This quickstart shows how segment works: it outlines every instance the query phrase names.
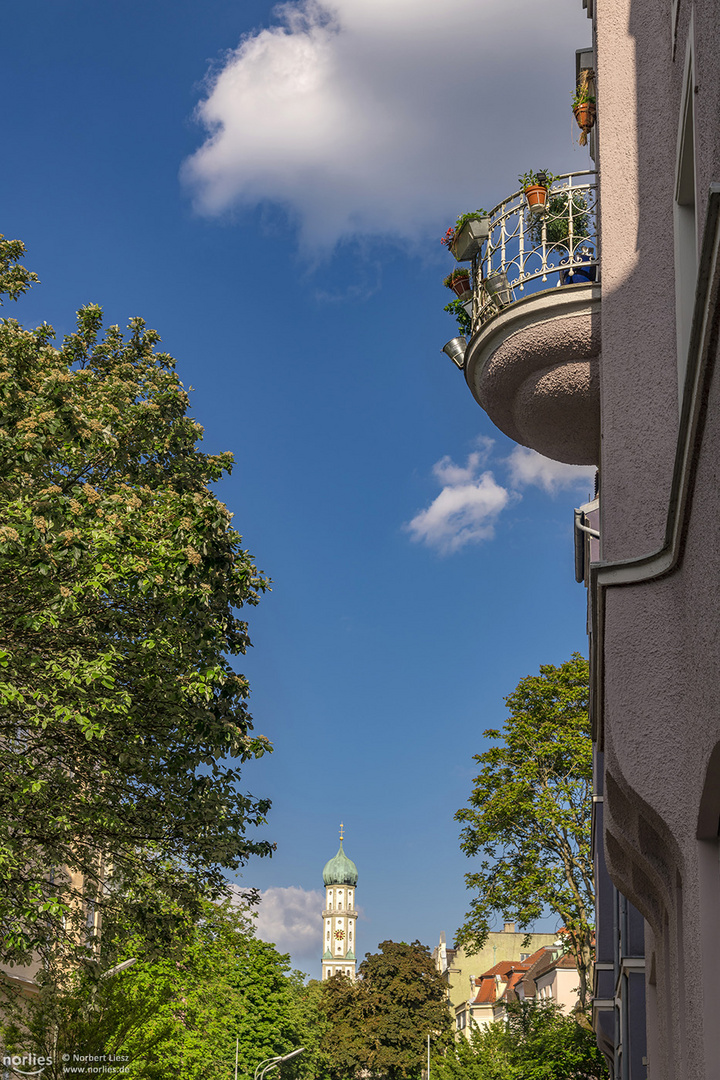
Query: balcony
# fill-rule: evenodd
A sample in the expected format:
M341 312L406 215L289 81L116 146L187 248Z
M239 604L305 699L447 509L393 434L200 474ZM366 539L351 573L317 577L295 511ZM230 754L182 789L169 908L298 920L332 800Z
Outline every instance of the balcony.
M597 464L599 452L600 293L596 217L597 186L594 173L566 174L553 180L544 209L531 211L522 189L500 203L490 214L488 237L472 260L473 296L468 305L472 331L464 356L464 372L472 394L500 430L517 442L555 460L575 464Z

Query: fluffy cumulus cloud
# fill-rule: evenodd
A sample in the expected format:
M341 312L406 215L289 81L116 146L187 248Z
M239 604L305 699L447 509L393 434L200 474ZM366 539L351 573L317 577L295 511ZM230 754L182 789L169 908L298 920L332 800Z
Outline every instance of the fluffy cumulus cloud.
M526 447L516 446L507 460L511 484L518 489L532 484L552 495L560 489L576 489L583 486L592 490L596 470L594 466L580 466L567 464L551 460Z
M465 465L458 465L447 455L433 466L432 473L442 490L427 508L417 513L405 527L414 541L421 542L444 555L451 554L469 545L494 538L497 521L502 511L522 497L522 489L534 485L551 495L562 489L591 489L595 470L591 467L568 465L552 461L525 447L517 446L506 459L498 458L494 468L508 473L504 483L499 483L491 469L487 468L493 450L493 439L481 438L476 444L478 448L469 455Z
M299 887L274 887L260 892L260 902L257 909L256 932L262 940L274 943L280 952L290 952L297 964L305 957L319 958L322 944L322 925L320 915L324 905L324 894L316 890L304 890Z
M328 247L346 237L382 235L415 238L481 201L487 207L514 188L516 174L539 163L554 169L587 167L584 151L574 155L570 141L569 93L574 79L574 51L589 41L590 31L579 0L544 0L541 18L526 0L357 0L293 0L274 9L272 25L247 34L211 73L196 116L206 133L204 144L185 162L183 174L200 212L211 215L268 202L283 206L297 224L305 246Z
M443 488L431 505L417 514L406 526L413 540L422 542L444 554L450 554L469 544L492 538L497 517L509 501L510 493L498 484L490 471L480 471L483 455L477 451L469 455L465 466L457 466L447 455L434 465L432 472Z

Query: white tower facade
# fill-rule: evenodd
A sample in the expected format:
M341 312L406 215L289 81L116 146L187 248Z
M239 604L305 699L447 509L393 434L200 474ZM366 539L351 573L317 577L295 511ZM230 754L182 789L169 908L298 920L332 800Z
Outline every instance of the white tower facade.
M345 854L343 848L343 826L341 825L339 850L335 857L326 864L323 873L323 880L326 892L324 909L322 913L323 930L322 981L337 974L345 974L354 980L356 973L356 926L357 916L355 897L358 875L356 866Z

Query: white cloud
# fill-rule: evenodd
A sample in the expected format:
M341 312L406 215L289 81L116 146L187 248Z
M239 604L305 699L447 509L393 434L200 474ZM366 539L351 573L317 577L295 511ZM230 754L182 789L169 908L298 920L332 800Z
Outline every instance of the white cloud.
M273 942L280 952L290 952L295 957L313 956L319 961L322 943L322 922L320 917L324 904L324 894L317 890L308 891L297 886L275 887L260 891L260 900L256 924L257 935L264 941Z
M493 470L479 471L489 462L494 440L480 436L475 443L477 449L469 454L465 465L458 465L447 454L433 466L432 473L443 489L428 508L421 511L404 527L415 541L422 542L443 554L451 554L468 545L493 538L498 517L508 504L522 499L521 490L534 485L552 496L560 489L577 489L584 485L588 491L592 489L595 467L569 465L553 461L526 447L516 446L508 457L495 460L495 467L507 470L509 475L506 488L496 481Z
M197 108L197 118L208 134L204 143L185 163L183 173L200 212L210 215L267 202L282 205L298 225L305 246L328 247L347 237L389 235L417 241L445 228L457 214L482 202L487 208L514 189L516 173L541 164L554 170L588 167L585 151L574 154L570 140L569 96L574 79L574 49L589 42L590 29L578 0L544 0L541 18L527 0L360 0L295 0L275 8L273 25L246 35L208 78L206 95ZM543 124L537 124L538 101L543 109Z
M577 466L554 461L543 456L531 449L517 445L506 460L510 475L512 487L519 488L531 485L539 487L550 494L555 494L558 489L578 488L583 485L589 490L593 489L595 466Z
M478 475L481 458L480 452L469 454L466 466L458 466L447 456L434 465L433 472L444 488L428 508L420 512L405 526L413 540L422 542L444 554L450 554L469 544L492 538L497 517L507 504L511 496L507 490L496 483L491 471L486 471Z

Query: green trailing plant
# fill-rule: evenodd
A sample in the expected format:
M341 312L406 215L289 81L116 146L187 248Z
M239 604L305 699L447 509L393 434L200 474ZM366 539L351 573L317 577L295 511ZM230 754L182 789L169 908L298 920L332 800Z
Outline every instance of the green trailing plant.
M443 310L455 316L457 323L459 334L463 336L470 336L472 329L471 319L461 301L456 299L446 305Z

